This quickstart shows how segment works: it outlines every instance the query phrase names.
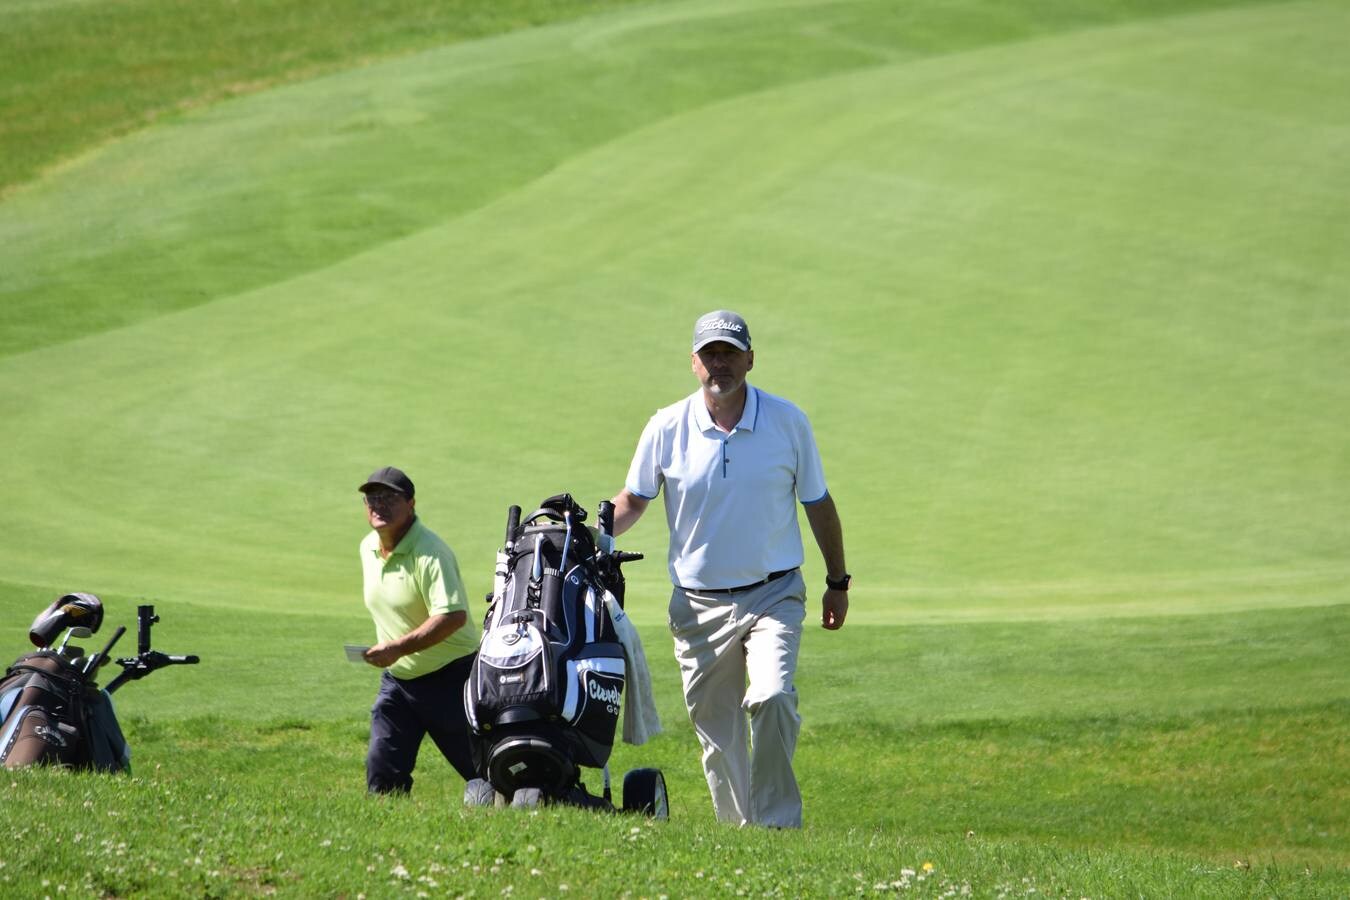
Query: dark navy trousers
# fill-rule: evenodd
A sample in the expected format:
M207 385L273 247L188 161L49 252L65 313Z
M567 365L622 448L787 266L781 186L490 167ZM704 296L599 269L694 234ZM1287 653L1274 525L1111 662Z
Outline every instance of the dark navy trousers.
M371 712L371 730L367 764L367 788L371 793L409 792L413 783L412 774L423 738L429 736L446 759L466 781L477 777L472 760L468 724L463 701L463 691L474 658L472 654L455 660L438 670L423 676L404 680L396 678L386 671L382 674L379 691Z

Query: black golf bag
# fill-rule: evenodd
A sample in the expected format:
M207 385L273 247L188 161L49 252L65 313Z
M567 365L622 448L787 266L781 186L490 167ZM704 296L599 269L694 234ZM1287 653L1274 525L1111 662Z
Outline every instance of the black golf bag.
M565 493L545 500L540 509L521 520L519 507L511 507L480 647L465 689L465 701L479 772L499 791L508 796L523 788L539 789L546 797L562 797L579 785L579 766L603 768L611 755L625 684L625 657L603 596L607 590L622 605L624 588L620 564L641 555L612 552L608 537L612 524L612 506L602 503L599 539L583 523L587 514Z
M109 695L128 680L138 679L166 665L198 662L196 656L172 657L150 649L150 626L158 620L151 606L139 606L139 655L116 660L123 670L104 690L95 683L99 667L107 661L109 652L127 629L120 626L103 649L87 657L79 646L70 644L71 638L90 638L103 622L102 602L92 594L67 594L57 600L36 618L28 636L38 649L17 659L0 682L0 764L9 769L33 765L48 765L113 772L129 771L130 750L121 730ZM51 648L59 631L67 630L65 639L55 649Z

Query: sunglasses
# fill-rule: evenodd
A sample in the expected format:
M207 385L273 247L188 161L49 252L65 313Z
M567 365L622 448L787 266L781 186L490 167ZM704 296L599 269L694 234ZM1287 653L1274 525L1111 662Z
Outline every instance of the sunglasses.
M373 507L386 508L395 504L399 501L407 499L404 495L396 491L388 490L383 491L371 491L364 494L364 502L367 507Z

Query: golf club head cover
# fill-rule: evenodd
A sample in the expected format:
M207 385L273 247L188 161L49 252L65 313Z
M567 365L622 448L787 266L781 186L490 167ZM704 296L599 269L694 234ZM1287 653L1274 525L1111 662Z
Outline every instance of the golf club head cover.
M93 633L97 633L103 621L103 607L100 599L95 595L88 593L70 593L57 599L37 616L30 627L29 640L39 648L49 647L63 629L80 625L87 628Z

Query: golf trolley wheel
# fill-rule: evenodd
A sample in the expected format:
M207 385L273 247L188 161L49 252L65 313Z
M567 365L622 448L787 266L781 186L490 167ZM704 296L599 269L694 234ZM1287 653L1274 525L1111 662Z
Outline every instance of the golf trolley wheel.
M495 805L497 793L492 784L485 779L477 778L466 783L463 800L465 807L487 807Z
M624 777L622 791L623 811L639 813L660 820L667 820L669 816L669 806L664 777L659 769L644 768L629 771Z
M536 809L542 806L544 802L544 792L538 788L520 788L515 791L511 799L511 807L519 809Z

